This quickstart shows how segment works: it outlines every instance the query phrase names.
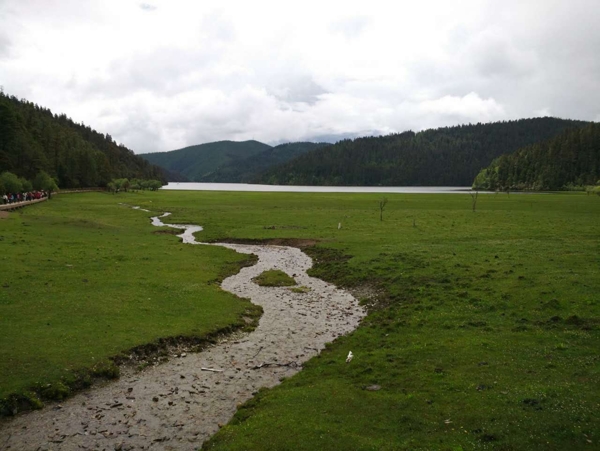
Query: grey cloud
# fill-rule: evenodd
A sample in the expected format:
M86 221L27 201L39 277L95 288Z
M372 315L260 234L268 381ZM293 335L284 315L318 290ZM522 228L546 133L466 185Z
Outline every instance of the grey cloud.
M59 25L67 30L60 37L67 36L69 24L89 24L92 30L100 13L102 23L112 25L112 16L99 0L92 9L87 2L57 2L45 12L42 0L27 2L8 0L17 7L18 17L7 16L0 0L0 81L8 92L68 114L110 134L137 152L168 150L188 145L224 139L255 139L272 144L300 140L335 142L341 139L473 122L530 117L548 111L558 116L583 119L600 119L600 29L600 10L593 1L577 0L566 2L555 0L486 2L489 10L477 11L477 19L449 18L459 23L451 32L433 36L415 35L413 41L393 41L395 29L382 29L390 40L377 43L378 33L368 33L380 25L376 9L371 19L360 16L335 19L335 11L323 19L324 31L314 43L300 35L286 36L287 30L268 33L280 24L271 24L258 14L243 19L257 28L241 26L226 8L203 16L204 6L186 24L183 42L176 41L177 31L165 18L164 43L161 48L133 46L112 61L93 61L98 70L91 75L91 66L71 67L72 74L28 58L26 27L35 22L39 31L51 35ZM137 33L135 19L147 24L164 16L177 19L177 7L165 3L152 17L141 14L139 10L155 11L154 0L131 7L132 33ZM77 45L57 47L68 58L77 58ZM403 48L416 48L429 39L432 51L402 52ZM294 32L313 32L289 19ZM247 30L253 30L260 38L244 40ZM6 63L18 54L19 65ZM25 28L21 33L14 32L19 23ZM343 59L330 52L340 49Z
M270 92L274 94L278 99L289 102L305 103L311 105L315 104L318 100L320 95L325 94L328 92L325 88L316 83L314 79L308 75L304 75L296 76L292 75L284 79L280 86L276 88L272 87L268 87Z
M600 61L597 50L600 46L600 35L597 25L600 21L600 11L592 1L574 0L570 2L547 1L536 4L509 0L489 7L485 21L494 24L498 37L495 43L488 39L487 56L483 56L485 45L481 50L480 57L476 58L481 77L472 79L472 83L479 86L483 95L491 95L510 106L511 115L515 117L531 116L537 111L546 109L559 116L584 119L592 119L597 112L600 99ZM505 45L498 45L499 40Z
M4 59L8 59L11 55L12 40L8 37L13 35L13 33L20 28L15 18L15 12L10 2L6 1L4 3L0 0L0 60Z
M154 11L158 8L156 6L148 3L142 3L138 6L143 10L149 12Z
M108 76L98 76L87 81L82 85L83 89L82 94L86 96L101 93L102 96L117 97L125 96L135 92L145 90L163 94L173 95L192 88L193 81L189 81L194 75L206 70L213 63L219 59L219 52L208 50L192 50L173 48L156 49L127 58L122 58L112 61L109 67Z
M236 36L235 28L222 10L217 10L204 17L200 25L200 32L214 43L214 40L225 42L230 42L234 40Z
M369 18L362 16L355 16L353 17L345 18L332 23L329 28L335 33L339 33L348 38L356 38L360 36L363 32L369 23Z
M522 49L518 49L511 43L501 37L495 36L477 36L475 41L469 51L468 58L463 58L470 60L475 68L478 74L488 78L498 78L502 77L519 78L526 76L535 70L536 54Z
M0 59L8 58L10 56L11 52L11 42L9 38L4 33L0 32Z
M150 120L138 120L125 123L121 126L117 124L110 128L113 130L114 136L118 136L120 142L126 143L125 145L135 151L135 153L145 153L164 149L166 146L159 131L159 124L155 124Z
M506 107L506 118L530 117L545 109L559 116L592 120L598 113L600 98L600 61L596 49L600 47L600 34L596 25L600 20L599 8L591 8L592 2L576 0L569 6L555 2L545 2L535 7L528 3L508 1L500 6L496 3L491 6L483 22L474 27L458 26L449 34L446 49L448 57L445 63L441 64L439 59L424 57L409 68L411 83L414 87L435 96L450 95L461 96L469 92L476 92L483 98L492 98Z

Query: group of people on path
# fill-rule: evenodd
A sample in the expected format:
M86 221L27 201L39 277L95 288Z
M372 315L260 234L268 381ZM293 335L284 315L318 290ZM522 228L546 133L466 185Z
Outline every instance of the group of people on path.
M35 191L19 193L5 193L2 197L3 204L10 204L19 202L35 200L44 198L48 197L48 192L43 190Z

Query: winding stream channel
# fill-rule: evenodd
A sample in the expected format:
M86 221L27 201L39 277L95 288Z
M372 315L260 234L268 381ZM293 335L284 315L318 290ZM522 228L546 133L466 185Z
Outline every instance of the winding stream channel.
M258 262L223 281L222 288L238 296L248 298L265 310L257 328L249 334L236 334L198 353L191 353L139 372L124 372L120 379L78 394L61 404L50 405L42 410L21 415L0 425L0 450L194 450L231 419L240 403L247 401L261 388L275 386L283 379L300 371L302 363L319 353L327 343L355 329L366 313L352 295L306 273L313 261L298 248L281 246L216 243L241 253L258 255ZM269 269L279 269L293 277L299 286L310 288L306 293L291 292L288 288L261 287L252 282L253 278ZM166 224L161 220L170 214L152 218L152 225L171 227L184 230L179 236L184 243L198 245L193 233L201 231L202 226Z

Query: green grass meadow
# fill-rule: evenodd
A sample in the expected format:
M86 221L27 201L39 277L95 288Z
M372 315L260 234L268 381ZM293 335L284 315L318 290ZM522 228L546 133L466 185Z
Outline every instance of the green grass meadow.
M119 205L123 198L106 194L67 194L20 210L0 220L0 265L2 277L0 287L0 398L33 387L52 383L59 388L48 393L49 397L62 397L66 388L74 383L73 374L89 368L106 368L109 358L134 347L170 337L201 337L239 323L246 310L255 310L248 301L243 302L218 287L223 275L236 271L246 257L216 246L183 246L178 238L150 224L150 214Z
M600 443L600 198L581 194L480 194L475 213L469 195L390 194L381 222L378 207L381 195L365 194L178 192L63 195L0 220L0 268L3 275L0 290L0 397L36 382L56 379L75 368L86 367L128 348L167 336L203 334L239 321L249 305L220 290L216 281L235 270L245 257L218 247L182 245L173 235L156 233L145 213L117 205L120 201L158 212L171 211L173 223L198 223L206 228L196 236L203 240L304 238L320 240L316 246L306 250L317 262L311 274L354 290L371 311L357 331L340 339L305 365L305 370L273 389L263 391L240 409L232 421L203 447L212 450L462 450L595 449ZM355 355L351 363L344 363L349 350ZM374 392L364 388L375 384L382 388Z

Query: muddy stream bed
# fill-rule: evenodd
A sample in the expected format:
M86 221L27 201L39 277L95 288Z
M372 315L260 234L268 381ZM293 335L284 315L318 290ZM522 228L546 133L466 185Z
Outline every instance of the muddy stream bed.
M42 410L24 414L0 423L0 450L194 450L232 418L238 405L248 400L262 387L271 387L301 370L302 363L319 353L327 343L355 329L366 313L351 294L321 280L307 276L306 272L312 265L311 259L298 248L281 246L216 243L241 253L258 255L258 262L223 281L222 288L238 296L248 298L265 310L257 328L251 333L236 333L198 353L189 353L139 372L124 368L120 379L82 392L60 404L49 405ZM279 269L293 277L298 285L310 289L304 293L292 292L289 288L261 287L252 282L253 278L269 269ZM193 234L202 230L202 226L165 224L161 220L170 213L151 218L154 226L167 226L184 230L180 236L184 243L198 245Z

